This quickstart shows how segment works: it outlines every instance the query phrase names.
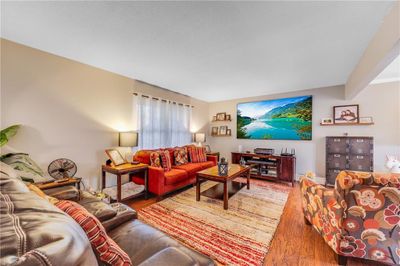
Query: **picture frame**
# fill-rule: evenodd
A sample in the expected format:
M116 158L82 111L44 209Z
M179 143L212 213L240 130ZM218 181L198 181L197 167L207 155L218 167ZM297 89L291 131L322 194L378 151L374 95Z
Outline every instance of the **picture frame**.
M226 120L229 121L231 121L231 115L229 114L226 115Z
M206 152L206 153L210 153L211 151L210 145L204 145Z
M216 121L225 121L226 119L226 113L224 112L220 112L222 113L217 113L216 116Z
M227 135L227 133L228 127L226 126L220 126L219 131L219 135Z
M226 134L227 135L231 136L231 129L227 129Z
M373 119L370 115L369 117L360 117L359 119L359 123L363 123L367 124L369 123L373 123Z
M330 118L322 118L321 120L321 124L324 125L329 125L333 124L333 118L329 117Z
M211 135L214 136L218 135L219 129L218 127L212 127L211 130Z
M358 104L355 104L351 105L344 105L334 106L333 108L333 112L334 124L355 124L359 123L359 106Z
M105 151L107 155L115 166L121 165L127 163L126 159L124 158L118 150L114 149L107 149Z
M217 121L217 116L213 116L212 121Z

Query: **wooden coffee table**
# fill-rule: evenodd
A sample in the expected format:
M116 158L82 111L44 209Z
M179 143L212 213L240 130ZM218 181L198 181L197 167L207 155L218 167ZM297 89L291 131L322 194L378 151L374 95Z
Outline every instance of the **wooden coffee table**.
M196 177L196 200L200 202L200 187L201 181L206 180L215 181L220 183L201 193L201 195L212 198L217 199L223 200L224 204L223 206L226 211L228 208L228 199L240 190L244 185L243 183L232 181L236 178L242 176L247 176L247 189L250 189L250 172L251 166L246 166L244 167L238 164L229 165L228 176L222 176L218 175L218 166L216 166L197 172Z

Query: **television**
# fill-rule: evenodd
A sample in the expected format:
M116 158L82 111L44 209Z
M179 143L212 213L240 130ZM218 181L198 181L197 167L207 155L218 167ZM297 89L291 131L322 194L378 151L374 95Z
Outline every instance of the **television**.
M281 140L312 140L312 96L298 96L300 97L285 98L243 103L237 104L237 139L258 139Z

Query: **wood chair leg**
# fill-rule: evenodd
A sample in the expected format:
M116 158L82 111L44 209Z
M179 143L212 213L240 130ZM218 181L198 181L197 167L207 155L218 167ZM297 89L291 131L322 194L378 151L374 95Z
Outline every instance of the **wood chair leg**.
M335 259L338 265L345 266L347 265L347 257L345 256L340 255L335 253Z
M304 216L303 216L305 224L307 225L311 225L311 224L308 219Z

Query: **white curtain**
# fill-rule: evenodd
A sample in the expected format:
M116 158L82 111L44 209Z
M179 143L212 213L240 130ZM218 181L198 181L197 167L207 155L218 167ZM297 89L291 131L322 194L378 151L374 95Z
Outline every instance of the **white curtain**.
M191 142L190 124L191 112L191 107L186 105L180 104L166 100L159 99L155 99L152 97L144 97L140 95L134 95L134 110L136 110L137 125L139 134L139 149L147 149L171 147L185 145Z

